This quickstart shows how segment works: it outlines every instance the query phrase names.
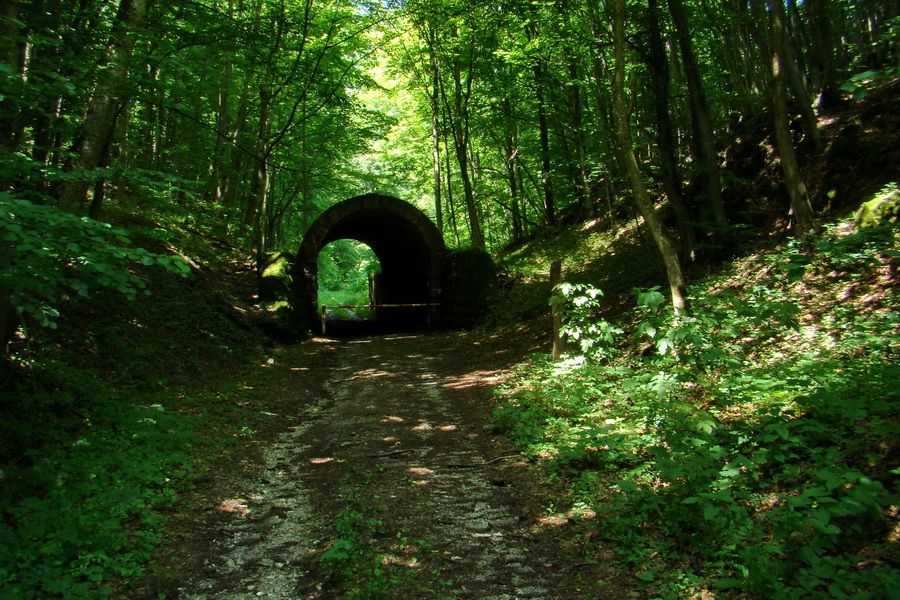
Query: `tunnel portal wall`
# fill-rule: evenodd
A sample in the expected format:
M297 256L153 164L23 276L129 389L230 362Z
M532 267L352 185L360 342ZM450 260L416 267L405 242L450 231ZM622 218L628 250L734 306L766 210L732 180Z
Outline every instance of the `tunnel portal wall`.
M443 273L446 250L441 233L428 217L414 206L395 197L373 194L366 194L346 200L328 209L312 224L299 249L292 272L292 301L300 326L312 331L318 330L318 253L330 243L342 239L353 239L368 245L378 258L381 265L380 286L380 301L384 303L436 303L441 301Z

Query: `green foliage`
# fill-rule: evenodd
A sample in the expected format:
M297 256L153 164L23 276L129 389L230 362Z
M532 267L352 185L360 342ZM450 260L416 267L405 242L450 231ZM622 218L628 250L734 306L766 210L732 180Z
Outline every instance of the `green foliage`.
M857 229L883 226L893 223L897 223L900 218L900 185L895 182L884 188L871 200L863 204L858 211L854 225Z
M840 86L840 90L850 93L853 100L861 100L865 98L871 90L879 85L892 79L897 75L897 68L887 68L883 70L869 70L856 74ZM900 19L894 19L893 24L894 36L897 36L896 30L900 30Z
M337 241L327 246L320 252L318 262L319 304L332 306L337 305L364 305L369 303L369 277L380 272L380 265L374 253L367 245L349 239Z
M187 475L189 432L178 418L157 405L148 407L130 404L91 374L56 363L49 363L34 374L38 381L20 381L16 388L4 391L9 402L4 404L0 418L0 545L0 597L28 599L49 598L91 599L105 597L112 578L135 579L160 539L159 527L163 519L160 510L173 504L177 483Z
M556 304L564 324L560 333L577 342L583 356L595 361L600 361L612 354L612 345L616 336L624 331L603 319L596 317L596 312L601 309L602 291L598 288L586 285L563 282L556 286L554 295L551 299L551 303Z
M181 257L153 253L142 248L132 247L127 231L84 217L79 217L55 208L16 198L7 192L0 192L0 249L0 287L9 289L11 303L19 313L27 316L44 326L55 327L59 313L58 306L65 294L86 296L96 288L113 288L131 299L147 290L143 278L132 270L137 265L161 267L172 272L187 275L191 270Z
M774 600L804 597L879 598L883 590L900 588L900 571L892 558L899 500L896 455L900 433L900 395L896 390L900 321L896 295L889 289L875 310L863 310L859 302L822 300L823 291L805 293L806 286L828 284L838 287L870 280L896 257L897 227L848 233L845 227L830 227L814 239L795 242L760 261L768 267L743 267L753 271L750 281L711 279L693 289L692 314L676 317L657 288L634 290L637 308L620 323L590 330L601 294L587 286L559 286L578 301L567 303L566 324L579 334L574 359L556 365L541 357L524 366L501 394L494 420L560 481L568 482L572 501L590 503L600 515L604 533L620 541L617 548L653 597L682 598L712 590ZM607 335L612 328L632 332L630 337ZM595 344L583 344L581 335L593 335Z

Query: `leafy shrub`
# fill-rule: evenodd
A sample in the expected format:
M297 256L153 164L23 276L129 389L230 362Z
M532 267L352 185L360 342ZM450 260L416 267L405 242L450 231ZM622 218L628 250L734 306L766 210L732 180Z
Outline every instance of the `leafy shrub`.
M65 294L87 296L93 288L112 288L131 298L147 289L143 279L129 268L133 265L157 266L181 274L189 274L189 267L181 257L152 253L142 248L132 247L126 231L85 217L80 217L50 206L40 205L14 196L7 192L0 193L0 290L8 290L10 303L21 314L27 315L43 326L55 327L59 303Z

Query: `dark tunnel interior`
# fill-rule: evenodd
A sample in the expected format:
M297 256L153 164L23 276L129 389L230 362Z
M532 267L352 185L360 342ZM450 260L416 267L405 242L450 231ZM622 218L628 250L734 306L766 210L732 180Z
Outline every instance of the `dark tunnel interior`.
M345 218L333 227L325 239L323 245L342 239L352 239L366 244L372 249L381 263L380 303L427 303L429 298L428 288L430 260L429 249L421 234L413 224L400 216L382 211L372 209L360 211Z
M344 217L331 228L323 241L322 246L341 239L352 239L368 245L378 258L381 268L375 301L380 304L426 304L430 301L431 251L422 233L413 222L397 214L377 209L363 209ZM402 332L420 330L428 327L430 311L429 307L385 307L376 310L374 319L358 320L343 318L335 314L328 319L326 329L331 335L357 336L388 332Z

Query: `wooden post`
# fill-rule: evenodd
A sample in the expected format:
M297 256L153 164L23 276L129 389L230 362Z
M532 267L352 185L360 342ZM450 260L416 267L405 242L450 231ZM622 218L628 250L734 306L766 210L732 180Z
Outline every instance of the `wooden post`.
M560 334L560 330L562 325L561 320L560 307L558 302L551 302L551 309L553 333L552 342L552 359L554 362L558 361L562 353L564 340ZM550 271L550 281L553 297L558 298L558 293L554 290L561 280L561 261L555 261L551 264Z

